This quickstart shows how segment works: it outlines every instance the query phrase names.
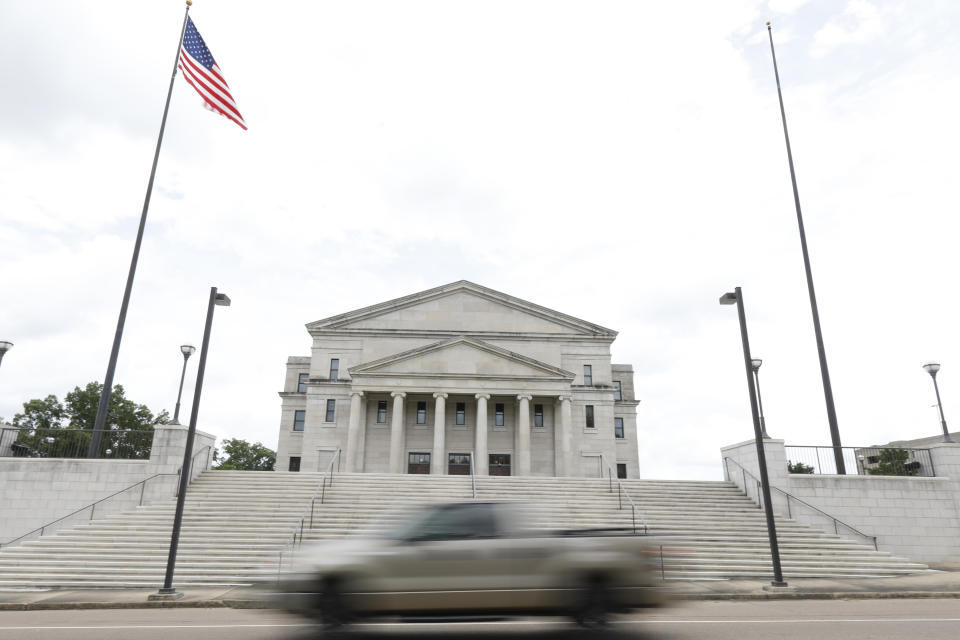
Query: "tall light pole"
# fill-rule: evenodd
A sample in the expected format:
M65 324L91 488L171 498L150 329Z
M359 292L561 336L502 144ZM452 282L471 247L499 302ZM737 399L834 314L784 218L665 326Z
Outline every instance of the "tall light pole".
M10 350L14 346L12 342L6 341L0 341L0 362L2 362L2 359L5 353Z
M193 442L196 430L204 374L215 305L230 306L230 297L218 292L216 287L211 287L194 395L179 482L176 507L164 584L157 594L153 594L147 599L175 599L183 596L172 587L173 577L183 516L186 491L191 472Z
M752 358L751 363L752 369L755 381L759 411L759 417L761 428L762 437L768 440L769 436L765 427L765 420L762 405L762 399L759 382L759 370L762 364L762 359L756 358Z
M944 433L944 442L950 443L953 442L950 436L944 416L938 387L936 379L936 375L940 368L940 364L936 362L929 362L923 365L924 370L928 372L933 380L941 421L941 425Z
M186 367L188 359L197 349L191 345L181 345L180 349L183 354L184 360L181 378L176 405L175 406L175 413L173 419L172 424L180 424L178 420Z
M749 345L741 287L736 287L734 292L727 292L719 298L720 305L731 305L736 304L738 312L751 410L753 420L763 500L774 574L774 580L770 583L776 587L788 586L783 579L773 511L771 499L763 439L757 407L757 398L754 385L753 368Z

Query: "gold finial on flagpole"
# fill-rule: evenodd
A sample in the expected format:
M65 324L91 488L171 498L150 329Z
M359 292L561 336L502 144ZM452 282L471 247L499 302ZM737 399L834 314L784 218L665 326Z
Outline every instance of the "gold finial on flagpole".
M771 22L770 21L766 21L766 26L770 27L771 26ZM190 0L187 0L189 5L190 1Z
M192 0L186 0L186 4L188 7L192 6L193 3Z

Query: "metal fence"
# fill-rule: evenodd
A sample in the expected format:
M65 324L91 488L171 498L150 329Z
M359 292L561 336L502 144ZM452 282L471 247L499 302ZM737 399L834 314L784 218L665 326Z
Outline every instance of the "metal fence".
M934 477L935 473L930 449L897 448L891 447L842 447L841 450L847 475L872 475ZM837 474L834 448L827 446L786 446L785 449L789 472L797 474Z
M45 429L32 429L4 428L0 431L0 457L49 458L87 458L93 430L57 428ZM99 453L99 458L118 459L146 459L150 457L153 439L153 429L146 430L104 430Z

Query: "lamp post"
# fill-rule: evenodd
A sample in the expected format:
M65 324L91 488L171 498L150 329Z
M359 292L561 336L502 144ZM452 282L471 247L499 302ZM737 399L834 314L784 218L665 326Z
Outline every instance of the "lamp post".
M944 442L950 443L953 442L950 436L944 416L938 387L936 379L936 375L940 368L940 364L936 362L929 362L923 365L923 369L928 372L933 380L941 421L941 425L944 433Z
M762 400L759 382L759 370L762 364L762 359L754 358L750 360L755 382L759 412L759 417L762 437L767 440L769 437L765 427L765 420L762 405Z
M0 362L2 362L2 359L5 353L13 348L13 343L8 341L0 341Z
M180 424L178 419L179 415L180 405L187 363L188 359L197 349L191 345L181 345L180 349L183 355L184 360L181 378L176 405L175 406L175 413L173 419L172 424Z
M763 500L774 574L774 579L771 584L776 587L784 587L788 585L783 579L776 531L771 499L763 439L758 411L757 397L754 385L754 372L749 345L741 287L736 287L734 292L729 292L720 297L719 301L721 305L736 305L738 309L738 314L743 348L744 358L754 429Z
M180 598L184 594L176 592L172 585L173 577L183 516L186 491L191 471L193 442L196 430L200 400L214 310L215 306L230 306L231 300L227 295L217 292L217 287L211 287L194 395L190 420L186 440L177 496L177 502L164 583L158 593L150 595L148 599L166 600Z

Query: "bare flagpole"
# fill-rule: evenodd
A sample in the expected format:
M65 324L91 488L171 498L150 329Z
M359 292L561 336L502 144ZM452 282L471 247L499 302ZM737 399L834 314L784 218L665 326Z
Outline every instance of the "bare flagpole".
M766 22L775 74L788 161L799 228L800 237L818 352L827 413L835 459L837 474L845 474L843 455L830 379L820 324L812 274L806 239L796 178L787 126L780 82L772 36L771 22Z
M112 390L114 375L134 278L146 222L159 156L180 54L180 50L187 22L188 14L193 0L186 0L186 8L177 48L177 52L164 109L159 133L133 253L120 311L114 340L101 394L88 452L88 458L98 457L103 434L105 427Z

